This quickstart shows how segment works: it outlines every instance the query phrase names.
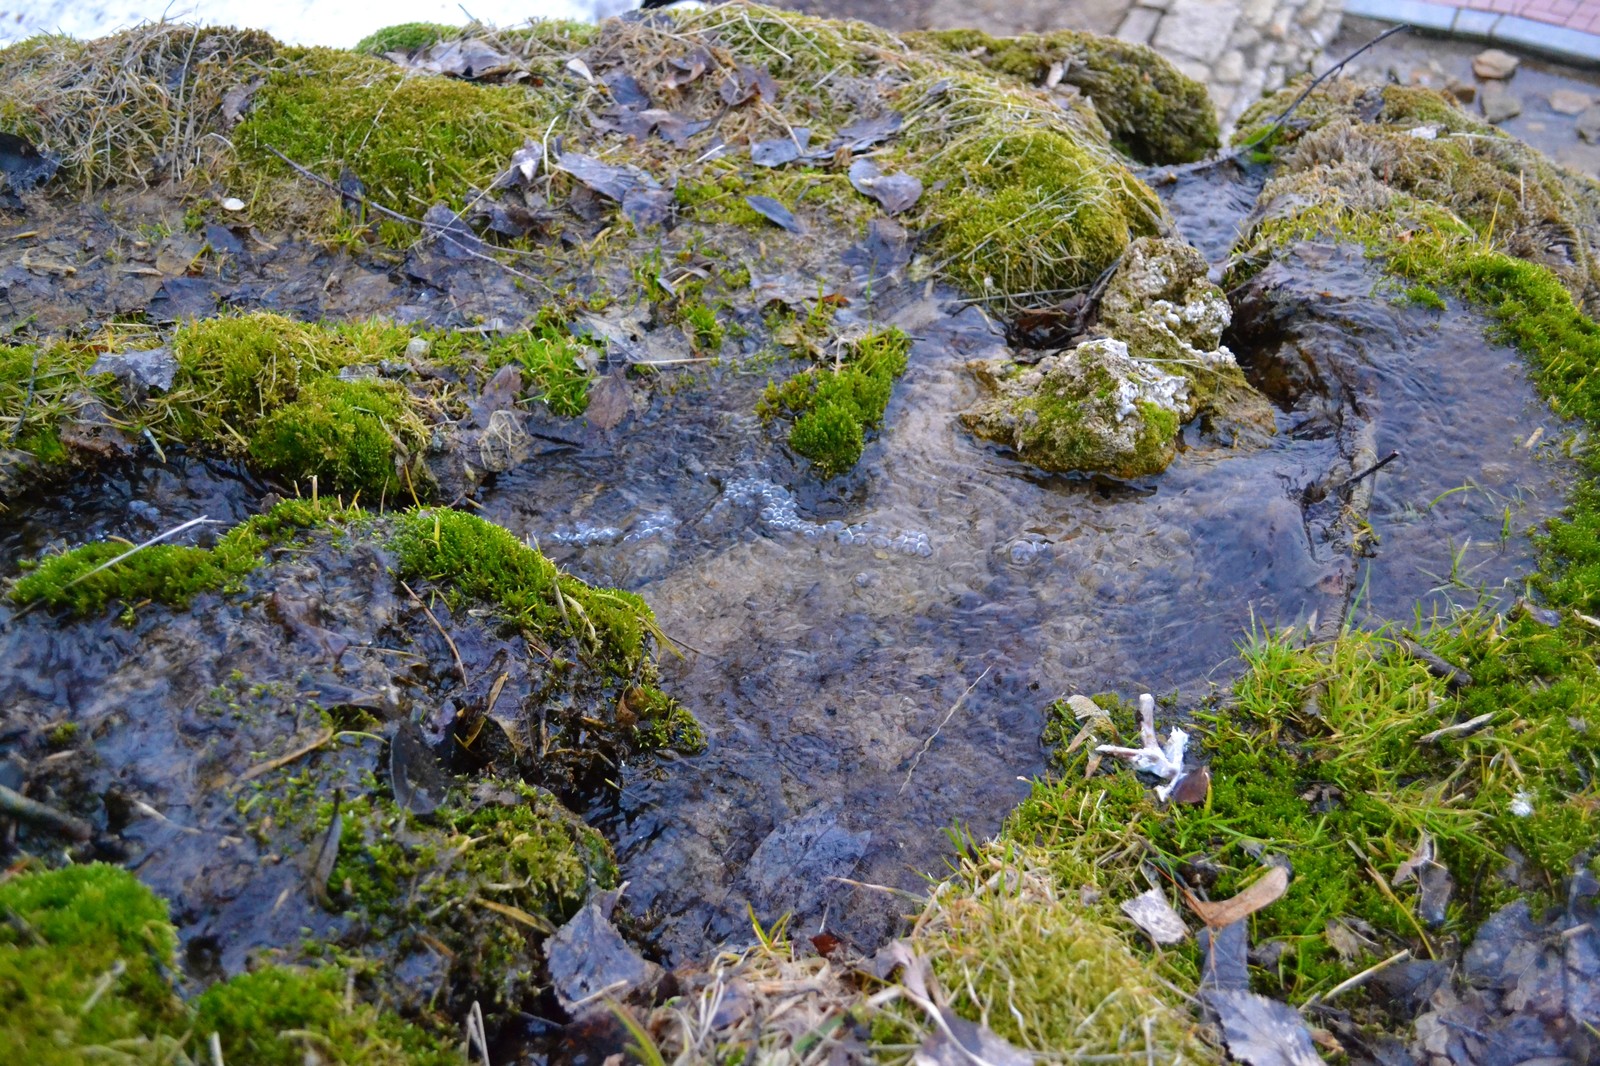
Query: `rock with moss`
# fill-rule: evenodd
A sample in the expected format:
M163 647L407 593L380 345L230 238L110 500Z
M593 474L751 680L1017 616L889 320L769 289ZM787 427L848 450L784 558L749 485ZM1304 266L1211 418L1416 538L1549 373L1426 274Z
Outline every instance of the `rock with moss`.
M1101 338L1049 356L1030 368L1004 360L975 362L971 367L989 394L960 418L976 435L1010 446L1022 460L1047 470L1107 473L1118 478L1137 478L1161 473L1175 456L1178 427L1193 407L1187 379L1130 356L1128 345L1118 340Z
M1203 85L1181 73L1170 62L1147 46L1072 30L997 38L973 28L907 34L913 44L933 44L970 58L988 68L1032 86L1045 84L1052 76L1086 94L1116 145L1140 162L1158 165L1196 161L1219 145L1219 129L1215 109Z

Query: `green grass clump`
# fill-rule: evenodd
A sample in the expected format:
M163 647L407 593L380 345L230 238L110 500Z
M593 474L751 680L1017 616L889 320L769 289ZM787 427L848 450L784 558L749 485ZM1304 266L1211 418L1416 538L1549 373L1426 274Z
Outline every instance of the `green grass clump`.
M249 453L262 470L300 482L316 477L325 491L342 492L378 491L380 498L393 497L411 481L401 475L427 444L427 429L412 410L405 388L394 382L371 380L346 381L324 376L301 389L295 401L274 410L261 420L249 443Z
M851 469L862 455L865 430L880 426L896 379L906 371L910 344L910 338L897 328L870 334L853 343L838 367L809 369L779 385L770 383L757 412L769 420L781 414L796 418L789 434L790 447L810 460L824 477L832 477Z
M243 168L280 180L290 177L290 169L267 150L272 147L315 172L334 178L347 166L360 178L369 199L416 218L436 202L460 208L470 189L486 189L527 137L542 138L561 101L520 86L476 85L449 78L404 71L382 60L349 52L316 48L305 50L276 70L256 96L251 112L233 136Z
M1161 807L1124 767L1084 778L1088 746L1065 758L1060 781L1039 785L1008 822L1007 837L1027 843L1043 842L1073 858L1063 876L1092 876L1121 897L1139 891L1132 866L1085 866L1081 856L1119 852L1137 837L1161 866L1180 875L1209 864L1211 899L1225 898L1259 876L1262 855L1286 855L1294 870L1287 895L1252 918L1252 943L1279 942L1286 948L1278 970L1258 975L1265 988L1297 999L1325 989L1374 960L1341 958L1328 936L1331 923L1361 920L1378 931L1377 953L1405 947L1426 957L1444 934L1466 935L1516 890L1495 876L1513 847L1528 859L1528 872L1552 894L1575 860L1590 858L1600 827L1600 758L1589 739L1600 729L1600 674L1591 638L1574 628L1550 629L1528 619L1506 625L1488 613L1472 613L1425 636L1438 653L1472 672L1476 684L1454 694L1382 633L1348 632L1331 645L1307 648L1269 637L1248 645L1233 699L1212 712L1197 713L1213 782L1206 805ZM1443 931L1426 930L1416 912L1415 885L1391 886L1394 875L1425 833L1458 885ZM1468 736L1422 744L1422 735L1484 714L1493 716L1489 726ZM1532 804L1532 815L1519 816L1513 806L1520 794Z
M0 448L12 448L27 452L44 464L59 464L70 458L60 436L61 426L100 391L86 372L96 356L64 344L25 345L0 345Z
M1115 260L1133 237L1153 233L1161 209L1153 194L1119 165L1108 152L1053 128L1009 128L1003 126L960 142L927 169L930 179L947 182L942 191L929 194L928 216L938 227L932 235L935 250L955 279L974 293L1035 303L1046 295L1088 286Z
M459 27L429 22L408 22L382 28L358 42L353 51L373 56L382 56L391 52L413 52L460 33Z
M122 541L102 541L84 545L39 561L17 579L8 596L21 606L39 603L81 616L96 613L115 601L133 605L149 601L182 607L200 593L237 591L251 572L264 563L264 551L300 530L331 522L355 520L361 512L341 507L333 501L284 500L264 515L254 516L223 534L211 549L159 543L137 551L124 560L102 569L102 565L129 551L133 545Z
M176 938L164 904L123 870L101 863L13 877L0 885L0 1004L0 1058L7 1062L67 1066L89 1061L94 1053L112 1054L110 1044L120 1044L131 1062L169 1061L186 1031L186 1015L166 976L175 965Z
M953 29L906 34L908 42L919 47L931 45L974 58L986 68L1035 86L1043 83L1055 63L1063 65L1062 81L1083 90L1117 147L1142 163L1160 165L1195 161L1219 145L1219 125L1204 85L1182 74L1170 62L1146 46L1072 30L996 38L977 29Z
M568 634L593 653L608 670L619 677L632 677L645 667L652 640L660 636L653 614L641 598L630 592L594 587L561 572L551 561L503 528L474 515L447 508L425 508L409 512L399 518L393 541L402 575L436 582L457 605L473 600L495 606L509 624L531 632Z
M584 363L584 345L572 337L565 327L553 319L542 319L529 329L494 341L486 353L485 368L491 372L514 362L522 367L532 398L543 403L554 415L574 417L585 413L588 403L588 391L592 378Z

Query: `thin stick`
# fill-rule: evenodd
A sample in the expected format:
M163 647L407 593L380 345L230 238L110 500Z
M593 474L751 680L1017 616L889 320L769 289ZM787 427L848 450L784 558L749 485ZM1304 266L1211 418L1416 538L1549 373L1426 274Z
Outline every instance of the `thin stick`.
M909 786L913 774L923 757L930 749L932 744L944 727L948 723L967 697L991 670L992 666L986 668L963 692L952 705L933 733L925 740L921 748L914 757L906 773L905 778L899 791L902 795Z
M1391 451L1388 455L1353 476L1343 483L1342 488L1347 488L1377 472L1394 460L1401 456L1400 451Z
M1394 34L1413 30L1411 25L1402 23L1387 30L1369 41L1314 79L1276 119L1264 134L1251 143L1259 143L1271 137L1310 94L1324 81L1341 70L1350 62L1366 51Z
M444 640L452 654L464 686L468 684L468 675L462 659L455 643L439 622L433 613L408 585L402 580L401 585L422 610Z
M80 841L87 841L93 836L93 828L88 822L55 809L25 796L4 785L0 785L0 812L15 818L52 828Z
M1304 1004L1303 1009L1313 1006L1318 1003L1326 1003L1343 993L1364 983L1372 977L1398 963L1411 958L1411 949L1402 949L1401 951L1338 984L1324 994L1314 995Z
M201 524L224 524L219 521L215 522L204 516L187 521L136 545L127 551L97 566L62 585L63 590L77 584L91 576L123 561L140 551L188 529Z

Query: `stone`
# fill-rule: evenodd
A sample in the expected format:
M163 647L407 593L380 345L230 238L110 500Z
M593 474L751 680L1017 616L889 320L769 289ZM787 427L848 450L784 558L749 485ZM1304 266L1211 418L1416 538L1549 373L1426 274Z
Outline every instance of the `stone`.
M1499 49L1487 49L1474 57L1472 61L1472 70L1477 77L1487 80L1503 80L1511 77L1519 65L1521 59Z
M1208 65L1214 63L1226 48L1234 27L1240 16L1240 4L1231 0L1191 0L1172 9L1160 21L1151 42L1163 54L1188 58Z
M1115 34L1117 38L1128 42L1141 44L1148 43L1162 17L1160 10L1136 6L1129 10Z
M1490 81L1485 84L1481 96L1481 104L1486 120L1493 124L1498 124L1520 115L1522 111L1522 101L1499 81Z
M118 382L128 402L140 402L153 392L166 393L172 386L179 363L169 347L159 347L152 349L124 352L110 352L102 354L90 368L90 374L111 374Z
M1577 117L1575 128L1578 135L1582 140L1592 144L1600 143L1600 105L1592 105L1586 109Z
M1557 89L1549 94L1548 101L1550 108L1558 114L1569 115L1577 115L1581 113L1594 103L1594 99L1590 94L1568 89Z
M1475 102L1477 94L1477 87L1473 84L1452 78L1447 82L1446 93L1461 103L1470 105Z
M1242 80L1245 67L1245 58L1240 50L1232 50L1223 55L1217 62L1213 69L1212 82L1226 85L1236 85ZM1215 87L1212 91L1214 100L1220 108L1227 106L1217 96Z

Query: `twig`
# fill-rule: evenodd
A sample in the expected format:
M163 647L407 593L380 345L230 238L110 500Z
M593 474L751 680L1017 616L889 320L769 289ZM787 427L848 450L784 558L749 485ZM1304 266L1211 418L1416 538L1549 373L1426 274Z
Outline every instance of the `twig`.
M1402 23L1392 27L1370 40L1313 80L1275 120L1266 132L1251 143L1259 143L1271 137L1310 94L1322 83L1364 52L1396 33L1413 30L1412 25Z
M1390 967L1411 957L1410 949L1402 949L1401 951L1338 984L1324 994L1313 995L1303 1006L1303 1010L1319 1003L1326 1003L1342 993L1358 986Z
M952 705L933 733L926 739L909 766L899 792L903 794L909 786L913 774L923 757L930 749L932 744L944 727L948 723L967 697L991 670L992 666L986 668L963 692Z
M78 841L87 841L93 836L93 828L88 822L55 809L25 796L4 785L0 785L0 812L18 819L53 828Z
M1369 476L1374 474L1402 455L1399 451L1392 451L1380 460L1349 478L1339 487L1344 488L1349 488Z
M445 641L454 659L463 684L468 685L468 674L455 642L444 629L433 613L408 584L402 581L401 585L421 609Z

